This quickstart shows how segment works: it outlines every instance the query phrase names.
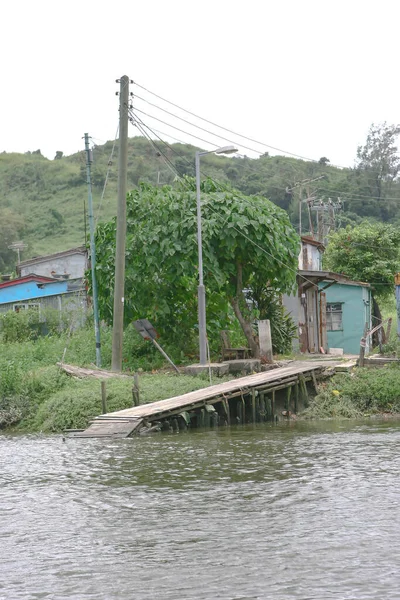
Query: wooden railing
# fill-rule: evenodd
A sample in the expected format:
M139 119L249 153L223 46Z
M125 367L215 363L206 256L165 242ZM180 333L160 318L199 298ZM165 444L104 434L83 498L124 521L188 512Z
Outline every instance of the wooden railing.
M387 340L389 339L392 322L392 318L387 318L389 319L384 320L379 324L370 330L368 330L368 326L366 325L364 330L364 334L360 341L359 366L363 367L364 365L366 344L367 344L367 339L373 335L374 333L382 328L385 335L385 339ZM387 329L385 333L384 327L387 322Z

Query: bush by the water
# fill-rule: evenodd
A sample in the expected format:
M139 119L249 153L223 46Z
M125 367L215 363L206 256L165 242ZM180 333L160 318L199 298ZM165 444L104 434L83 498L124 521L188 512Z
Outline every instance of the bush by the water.
M65 361L78 366L92 366L95 361L94 333L92 327L82 328L72 333L60 332L27 340L23 332L30 338L29 329L25 330L21 327L19 335L23 341L10 341L10 335L3 330L0 358L0 428L15 427L28 431L58 432L70 428L84 428L92 418L102 413L100 380L96 379L75 380L56 366L65 354ZM161 375L140 375L140 387L141 403L150 402L208 386L208 381L202 378L180 377L168 373ZM124 370L128 372L160 369L165 366L164 359L151 344L145 341L130 327L124 333L124 353L123 358ZM107 411L113 411L132 406L132 378L116 378L107 381ZM102 361L105 368L111 365L111 332L109 328L102 328Z
M396 366L389 366L379 369L357 369L352 373L339 373L323 384L319 385L319 393L310 403L307 409L302 413L305 418L333 418L338 417L351 418L386 413L400 413L400 368Z

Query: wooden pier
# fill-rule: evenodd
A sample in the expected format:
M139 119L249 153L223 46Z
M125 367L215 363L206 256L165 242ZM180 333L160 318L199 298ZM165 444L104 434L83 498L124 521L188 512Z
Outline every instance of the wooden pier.
M282 390L284 395L282 412L282 391L280 396L280 414L285 411L288 415L297 412L300 404L306 404L308 397L306 382L310 381L316 390L317 377L328 364L320 362L309 364L300 363L236 379L174 397L98 416L94 420L85 431L69 431L69 437L103 437L124 438L139 432L144 434L148 431L167 429L177 430L184 429L191 423L196 427L227 425L234 423L251 423L276 420L277 416L276 394Z

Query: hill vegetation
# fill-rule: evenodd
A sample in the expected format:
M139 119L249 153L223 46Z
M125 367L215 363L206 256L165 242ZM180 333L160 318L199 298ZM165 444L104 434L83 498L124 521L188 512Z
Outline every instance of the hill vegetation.
M245 195L255 195L267 198L288 212L291 222L297 226L300 192L304 200L309 194L318 199L341 198L344 208L339 214L339 224L357 223L366 218L387 223L398 224L400 220L400 199L399 162L395 142L400 130L397 126L383 125L372 126L365 145L358 148L355 168L343 168L332 166L326 156L315 162L280 156L271 156L267 153L254 160L246 156L230 158L211 154L202 157L202 171L204 175L237 188ZM16 260L15 252L7 247L14 241L22 239L28 246L22 255L23 259L84 244L85 238L85 218L87 191L84 151L67 157L59 150L53 160L48 160L38 150L21 154L2 152L0 158L0 272L13 270ZM176 176L175 170L181 175L194 175L195 146L180 144L165 145L158 141L159 151L141 136L129 139L128 188L134 189L142 182L157 184L172 184ZM118 143L113 154L113 141L94 147L92 176L96 220L108 220L116 214ZM306 222L307 205L303 204L303 223ZM104 195L101 201L107 171L108 179ZM163 154L170 164L166 165ZM317 180L308 183L303 180Z

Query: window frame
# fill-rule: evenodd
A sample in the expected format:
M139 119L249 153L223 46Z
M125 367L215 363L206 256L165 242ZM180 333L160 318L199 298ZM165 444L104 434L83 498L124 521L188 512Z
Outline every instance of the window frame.
M326 302L326 328L327 332L343 331L343 308L344 302ZM340 315L340 319L336 321L340 326L334 329L333 327L334 323L333 318L332 320L332 315ZM332 307L340 307L335 310L327 310Z

